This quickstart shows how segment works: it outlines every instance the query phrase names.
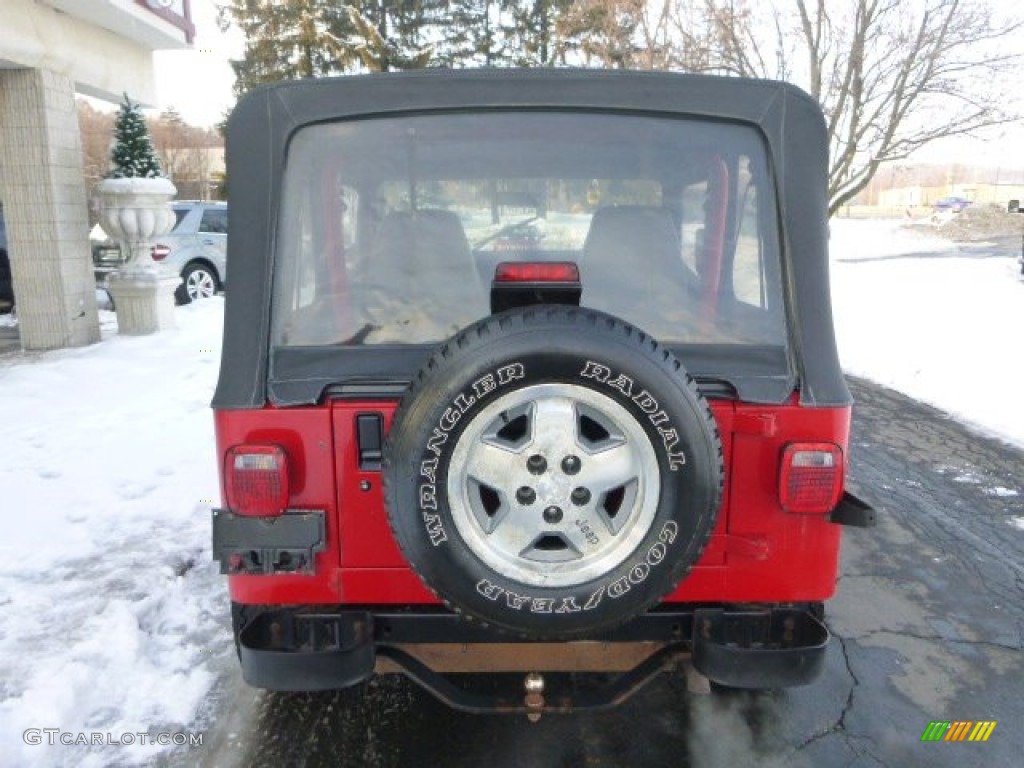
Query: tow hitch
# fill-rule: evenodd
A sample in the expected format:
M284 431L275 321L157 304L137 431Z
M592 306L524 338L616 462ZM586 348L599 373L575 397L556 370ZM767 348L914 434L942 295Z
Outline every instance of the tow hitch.
M527 675L524 682L525 693L524 702L528 710L527 716L530 722L536 723L540 720L544 705L544 700L543 693L545 685L543 676L539 673L534 672Z

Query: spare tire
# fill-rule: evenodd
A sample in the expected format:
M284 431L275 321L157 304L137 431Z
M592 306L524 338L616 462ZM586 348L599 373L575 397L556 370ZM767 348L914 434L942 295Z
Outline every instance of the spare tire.
M709 407L678 360L648 336L612 316L573 307L539 306L505 312L474 324L440 347L414 380L395 415L384 451L384 490L390 524L403 553L424 582L451 607L464 615L532 637L571 638L622 623L667 595L699 557L714 526L721 495L723 468L720 442Z

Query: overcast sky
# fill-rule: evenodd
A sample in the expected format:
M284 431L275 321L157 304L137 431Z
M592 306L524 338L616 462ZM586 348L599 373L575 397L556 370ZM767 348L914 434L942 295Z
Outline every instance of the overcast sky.
M187 122L197 125L208 126L218 123L234 101L232 90L234 78L228 59L240 57L242 46L241 36L234 29L225 34L220 32L216 22L216 10L214 0L192 0L191 11L196 30L194 48L190 50L157 51L154 55L157 91L160 110L173 106Z

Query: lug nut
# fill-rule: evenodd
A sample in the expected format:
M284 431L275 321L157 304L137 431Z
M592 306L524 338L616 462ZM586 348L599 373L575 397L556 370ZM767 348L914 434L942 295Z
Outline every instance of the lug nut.
M591 500L591 492L586 487L576 487L571 494L571 501L575 504L579 506L585 505Z
M527 459L527 468L530 473L536 475L543 474L547 468L547 463L545 458L538 454L534 454Z
M562 510L556 506L549 506L544 510L543 515L545 522L552 524L556 524L562 521L563 515Z
M523 505L532 505L536 499L536 494L534 490L527 486L521 486L516 493L516 498L519 503Z
M561 467L564 472L569 475L575 475L581 470L581 460L576 456L572 455L568 455L561 461Z

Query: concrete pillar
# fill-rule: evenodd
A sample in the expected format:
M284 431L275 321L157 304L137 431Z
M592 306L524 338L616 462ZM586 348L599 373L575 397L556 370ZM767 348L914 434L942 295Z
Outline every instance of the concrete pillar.
M41 69L0 70L0 200L3 204L22 347L39 350L85 345L100 340L88 230L86 192L84 186L79 127L72 80L67 76Z

